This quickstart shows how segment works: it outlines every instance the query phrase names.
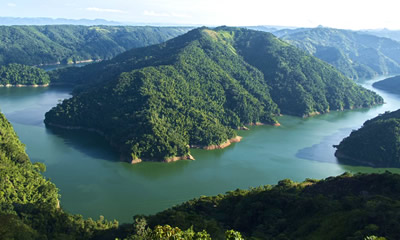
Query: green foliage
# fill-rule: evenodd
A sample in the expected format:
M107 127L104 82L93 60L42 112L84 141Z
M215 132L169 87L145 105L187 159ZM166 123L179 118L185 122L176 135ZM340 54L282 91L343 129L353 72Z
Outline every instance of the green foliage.
M119 226L117 222L110 222L101 217L96 221L91 219L85 220L80 215L70 215L66 213L59 207L58 194L58 190L55 185L41 175L40 172L44 172L46 168L43 163L39 163L31 164L29 159L25 152L25 147L19 140L11 125L0 112L0 233L1 239L19 239L23 240L30 239L90 239L96 237L100 231L104 235L106 230L115 229Z
M165 160L177 156L188 156L190 147L200 147L222 144L229 139L236 136L234 130L244 125L260 122L270 124L277 123L275 116L281 112L301 116L308 116L318 113L369 106L383 102L382 98L372 92L357 85L339 73L332 67L311 56L307 55L270 34L237 28L220 27L215 29L200 28L161 44L132 50L119 55L111 60L78 68L63 69L51 73L51 80L58 83L81 84L81 88L75 89L75 96L58 105L46 114L45 122L48 126L71 127L95 130L103 134L120 153L124 159Z
M331 64L348 77L355 79L366 79L371 78L377 75L386 75L400 73L400 43L393 40L353 31L318 27L311 29L300 29L276 34L283 35L281 38L317 57Z
M28 65L53 64L60 63L72 63L84 60L91 60L108 59L129 49L146 46L159 43L184 33L190 29L182 27L149 27L127 26L92 26L54 25L46 26L0 26L0 65L12 63L18 63Z
M399 206L400 175L388 173L382 174L360 174L353 176L348 174L319 181L309 180L302 183L298 183L285 179L275 186L267 186L246 190L238 190L212 197L200 197L146 218L150 226L169 224L184 229L193 226L194 232L205 229L213 239L223 239L228 236L232 239L242 239L241 234L247 239L337 239L362 240L369 236L384 236L389 239L399 239L400 215ZM234 228L241 233L226 230Z
M342 140L340 144L337 146L337 150L335 154L340 160L346 163L368 165L376 167L400 167L400 110L392 112L387 112L373 119L366 121L361 128L351 133L350 136Z
M42 85L49 84L50 80L49 76L44 70L34 67L18 64L8 64L8 65L0 67L0 85Z
M141 218L135 218L135 233L128 236L125 240L211 240L210 235L204 230L197 232L193 230L193 226L184 231L177 227L172 227L169 225L165 225L161 226L159 225L155 226L153 230L148 227L145 219ZM226 240L243 240L243 239L240 233L233 230L229 230L225 232Z

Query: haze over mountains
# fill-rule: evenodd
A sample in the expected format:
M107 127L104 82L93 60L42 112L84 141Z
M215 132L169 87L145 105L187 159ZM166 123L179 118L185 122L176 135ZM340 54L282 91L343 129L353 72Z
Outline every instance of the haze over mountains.
M367 79L379 75L387 75L400 73L400 42L387 38L379 37L364 33L354 31L319 27L310 29L288 29L275 31L274 34L286 41L331 64L347 76L353 79Z
M123 23L101 19L77 19L55 18L29 18L9 17L0 17L0 25L4 25L8 26L15 25L83 25L87 26L98 25L124 25Z

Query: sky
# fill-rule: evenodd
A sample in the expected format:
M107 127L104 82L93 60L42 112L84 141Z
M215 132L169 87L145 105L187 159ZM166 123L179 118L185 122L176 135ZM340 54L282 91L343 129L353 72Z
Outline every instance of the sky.
M348 29L371 29L384 28L400 30L400 15L398 11L400 7L400 1L390 0L271 0L148 0L67 0L63 1L55 0L0 0L0 17L40 17L82 19L103 19L127 23L165 24L176 25L196 25L215 26L219 25L238 26L271 25L301 27L315 27L319 25L330 27Z

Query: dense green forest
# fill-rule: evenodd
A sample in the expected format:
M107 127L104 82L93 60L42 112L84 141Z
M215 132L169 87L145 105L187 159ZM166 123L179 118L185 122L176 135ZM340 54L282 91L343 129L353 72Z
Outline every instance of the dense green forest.
M366 79L371 78L377 75L387 75L400 73L400 42L387 38L380 37L365 33L346 30L319 27L311 29L303 28L305 29L281 30L274 32L279 37L317 57L331 64L344 74L353 79Z
M379 236L394 240L400 238L400 175L387 172L383 174L362 174L354 175L346 174L321 180L308 179L300 184L287 179L282 180L275 186L269 185L248 190L237 190L211 197L203 196L146 218L150 226L167 223L182 228L194 226L194 230L205 229L213 238L220 239L224 236L225 230L233 228L241 232L246 239L295 239L299 240L320 239L328 240L345 239L351 240L374 239L367 236Z
M338 72L331 66L305 53L267 33L237 28L220 27L214 30L203 28L193 30L186 34L161 44L132 50L119 55L111 60L89 65L81 68L67 68L51 73L51 82L59 83L81 84L81 88L76 90L74 97L63 102L46 114L45 123L49 126L80 128L97 131L104 135L121 152L123 159L136 160L169 160L175 157L189 158L189 147L219 146L237 135L233 130L248 124L258 123L275 124L277 115L281 113L299 116L306 116L338 110L366 107L381 103L383 99L374 93L359 86Z
M27 65L54 64L59 63L72 63L84 60L90 60L109 59L120 53L133 48L141 47L160 43L187 32L191 28L181 27L147 27L125 26L85 26L63 25L49 25L45 26L0 26L0 65L4 65L10 63L17 63Z
M4 66L0 66L0 85L6 86L7 85L46 85L50 83L50 78L48 74L44 70L34 67L18 64L9 64Z
M138 240L171 240L175 239L196 240L223 239L231 240L254 239L328 239L371 240L398 239L400 226L400 175L390 173L365 175L361 174L353 176L347 174L337 177L331 177L321 181L309 179L302 183L296 183L286 178L273 187L269 185L248 190L237 190L211 197L201 197L151 216L136 216L133 224L119 225L117 221L108 221L101 217L97 220L83 219L81 215L70 215L60 207L58 190L55 185L41 175L47 168L41 163L32 164L25 152L24 145L20 142L11 125L0 112L0 237L5 240L42 240L51 239L58 240L115 239Z
M85 220L79 215L70 215L64 212L59 206L59 197L58 190L54 184L45 178L41 174L46 168L44 164L40 163L32 164L25 152L25 146L20 142L11 125L0 112L0 233L1 239L28 239L88 239L95 235L96 233L106 229L116 228L119 225L115 222L108 222L101 218L97 222L90 219Z
M373 85L375 88L384 90L390 92L400 94L400 76L396 76L394 77L388 78L381 81L375 82Z
M335 154L338 158L340 160L346 163L368 165L376 167L400 167L400 110L392 112L387 112L365 122L361 128L352 132L349 137L345 138L338 146L334 146L338 149Z

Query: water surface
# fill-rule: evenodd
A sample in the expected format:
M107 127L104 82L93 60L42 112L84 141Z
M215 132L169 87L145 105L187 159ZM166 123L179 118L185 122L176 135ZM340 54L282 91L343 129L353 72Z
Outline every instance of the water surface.
M275 183L281 179L290 178L296 181L302 181L306 178L324 178L341 174L346 171L355 172L381 172L387 169L339 165L334 155L333 144L338 144L343 137L348 136L351 130L359 128L364 121L388 110L397 110L400 105L400 97L395 95L376 90L385 100L386 104L374 108L331 113L306 119L284 116L279 119L281 127L266 126L250 127L251 131L240 131L239 135L244 137L242 141L222 150L207 151L203 150L191 150L196 161L181 161L169 164L161 163L144 163L132 165L118 161L118 156L102 138L92 133L46 129L43 123L44 114L61 100L69 97L70 89L51 88L0 88L0 109L9 118L22 142L26 144L28 154L33 162L44 162L47 166L46 174L60 189L62 207L70 212L82 214L86 217L98 218L100 214L109 219L116 219L122 222L132 222L132 216L138 214L149 214L157 212L187 200L204 195L214 195L238 188L246 188ZM375 79L363 83L370 88ZM390 171L400 172L397 168Z

